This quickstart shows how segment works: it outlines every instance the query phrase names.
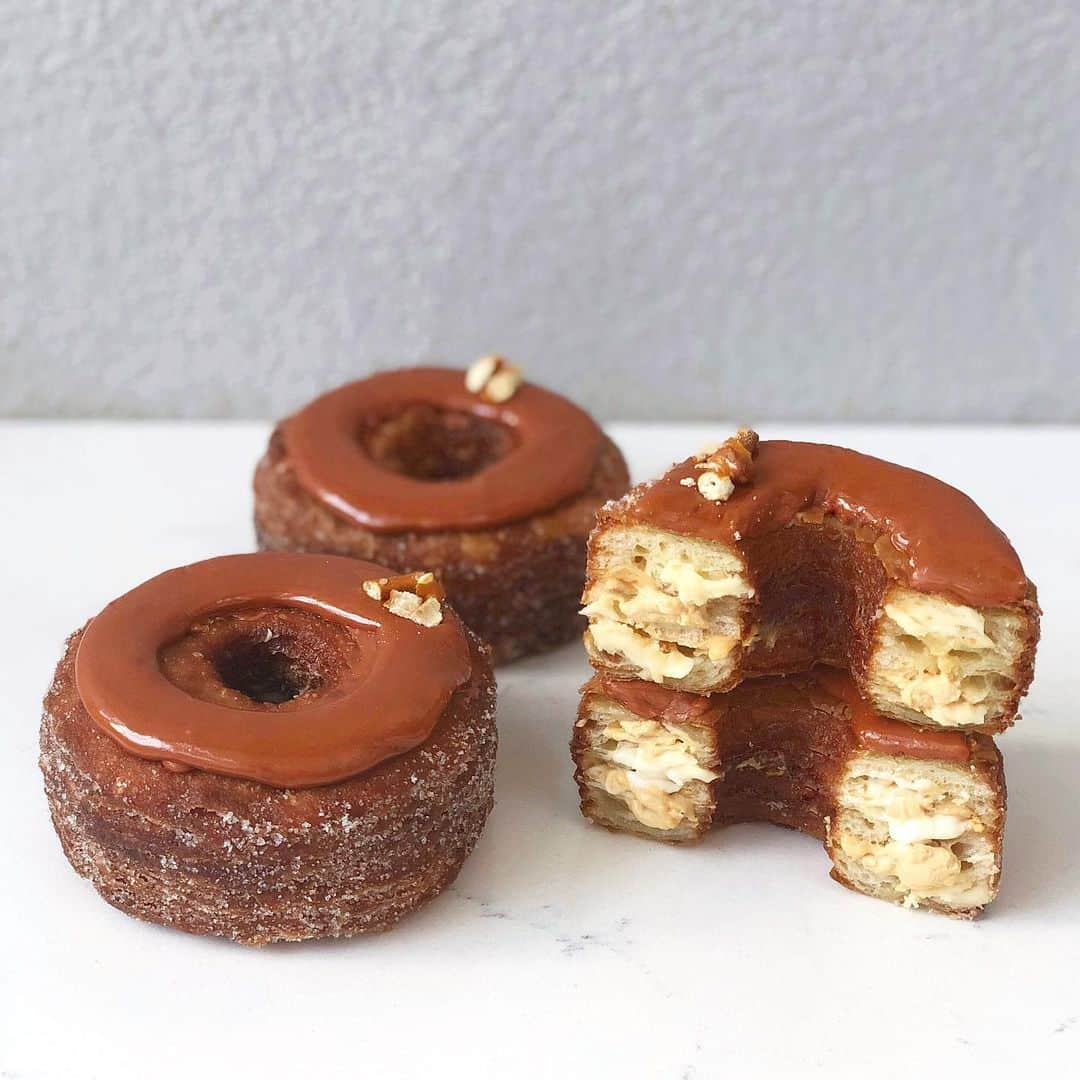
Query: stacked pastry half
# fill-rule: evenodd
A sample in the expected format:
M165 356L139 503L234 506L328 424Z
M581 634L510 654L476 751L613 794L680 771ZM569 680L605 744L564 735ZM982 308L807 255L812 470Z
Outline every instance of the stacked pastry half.
M807 443L762 442L745 429L605 507L590 538L585 595L586 648L595 673L583 689L571 748L584 815L607 828L676 844L700 840L713 825L760 819L796 828L823 839L835 879L850 888L901 904L971 918L994 899L1000 878L1006 782L993 734L1011 725L1032 677L1039 613L1034 590L1008 540L967 496L929 476L844 449Z

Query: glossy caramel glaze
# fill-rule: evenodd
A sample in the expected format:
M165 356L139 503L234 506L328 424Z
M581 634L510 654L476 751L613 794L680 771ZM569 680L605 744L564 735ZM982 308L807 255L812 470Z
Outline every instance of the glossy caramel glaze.
M603 435L589 415L560 395L526 383L503 404L492 404L465 389L463 371L438 368L411 368L382 373L342 387L320 397L283 423L286 449L303 486L340 516L377 532L414 532L489 528L521 520L550 509L588 488ZM472 415L501 426L511 435L497 457L470 475L431 480L388 469L366 450L361 433L413 405Z
M760 750L765 743L777 749L786 737L793 743L813 745L816 753L848 755L855 747L898 756L963 763L969 762L980 737L959 732L931 731L883 717L860 697L849 675L836 669L819 667L808 674L747 680L726 694L702 697L640 680L622 680L599 673L586 684L582 693L609 696L639 717L670 723L702 724L716 729L719 744L733 751L741 747Z
M392 614L363 592L362 581L389 575L381 566L342 557L267 553L214 558L161 574L109 604L88 626L80 643L75 667L78 696L98 727L127 750L142 757L281 787L307 787L341 781L421 744L430 735L455 691L469 679L472 667L466 631L447 608L441 624L429 628ZM222 675L223 664L251 665L243 656L229 658L228 648L252 649L288 637L294 670L274 675L289 680L296 695L284 700L253 700L229 686Z
M836 668L818 667L810 674L820 688L845 705L855 741L861 748L891 755L964 763L970 762L977 740L962 732L917 727L882 715L860 696L850 676Z
M825 514L889 540L894 556L884 560L888 569L916 591L947 594L974 606L1006 605L1024 600L1031 590L1021 564L1009 541L968 496L931 476L840 447L788 441L764 441L758 447L749 484L737 487L726 502L712 502L681 480L698 476L695 459L687 459L636 495L628 516L667 531L719 541L739 549L744 542L788 526L801 515Z
M611 698L642 718L676 724L702 722L702 718L716 713L719 699L671 689L659 684L642 680L622 680L605 673L596 673L581 689L582 695L598 694Z

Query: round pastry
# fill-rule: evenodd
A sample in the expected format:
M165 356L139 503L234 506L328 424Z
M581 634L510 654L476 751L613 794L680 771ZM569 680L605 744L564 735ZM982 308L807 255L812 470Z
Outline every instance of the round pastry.
M1000 876L1006 793L1000 754L989 735L921 729L882 716L862 701L847 674L819 668L809 674L748 679L729 692L708 697L672 690L651 682L596 675L584 688L572 745L583 815L608 829L674 843L697 842L715 825L762 820L798 829L825 841L834 879L856 891L911 907L924 907L967 919L977 914L995 897Z
M601 512L589 546L585 600L589 623L585 644L595 667L621 677L643 679L698 693L724 692L750 676L804 671L821 662L850 670L861 693L884 714L925 726L994 732L1010 724L1031 680L1040 622L1035 590L1007 538L966 495L925 474L838 447L798 442L759 442L754 432L744 431L721 445L678 464L658 480L641 486Z
M132 915L183 930L252 944L343 936L386 929L451 883L476 842L493 802L495 684L485 650L444 603L430 573L393 577L381 566L343 558L276 553L222 557L163 573L116 600L70 638L44 703L40 761L52 818L67 857L109 903Z
M549 649L572 639L585 626L578 613L583 582L585 543L599 506L627 490L628 474L621 454L585 411L555 393L522 382L518 370L495 356L480 360L466 373L440 368L413 368L378 374L329 392L277 426L255 474L255 526L261 549L332 553L370 560L403 571L424 567L436 571L456 612L491 647L496 664Z

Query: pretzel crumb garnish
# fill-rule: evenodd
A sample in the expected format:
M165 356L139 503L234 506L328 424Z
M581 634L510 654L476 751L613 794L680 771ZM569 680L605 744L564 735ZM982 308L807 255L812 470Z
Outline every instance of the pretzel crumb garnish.
M705 448L695 456L695 469L701 470L696 480L697 489L703 497L710 501L726 501L732 494L736 485L746 485L752 480L753 462L759 440L758 434L750 429L742 428L732 437L720 444ZM679 481L685 486L695 486L695 482L691 476Z
M362 584L363 591L371 598L381 603L391 613L426 627L432 627L441 623L443 617L441 602L445 595L440 583L430 571L419 571L385 578L365 580Z
M465 385L468 392L478 395L484 400L494 404L501 404L509 400L517 392L523 381L522 370L499 355L489 355L480 358L471 365L465 374Z

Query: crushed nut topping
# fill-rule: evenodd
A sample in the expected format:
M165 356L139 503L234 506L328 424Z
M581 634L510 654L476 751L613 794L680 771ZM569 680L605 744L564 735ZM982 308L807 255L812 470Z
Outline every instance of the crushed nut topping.
M371 598L380 602L391 613L428 627L436 626L443 620L441 602L445 594L434 574L428 571L420 571L386 578L364 580L362 584L363 591Z
M440 601L433 596L422 601L416 594L394 590L385 605L386 609L392 613L426 627L433 627L441 623L443 616Z
M719 474L711 470L703 472L698 476L696 486L701 495L711 501L726 501L734 490L734 484L729 476Z
M497 354L482 357L473 363L466 372L465 381L466 389L471 393L477 394L490 403L499 404L506 402L516 393L523 381L523 374L519 368Z
M752 479L753 460L759 441L758 435L750 429L743 428L721 444L703 449L695 458L695 469L702 470L696 481L696 487L703 497L711 501L726 501L731 495L736 485L748 484ZM680 482L686 486L693 484L692 478L683 478ZM686 479L691 479L691 484L686 483Z

